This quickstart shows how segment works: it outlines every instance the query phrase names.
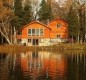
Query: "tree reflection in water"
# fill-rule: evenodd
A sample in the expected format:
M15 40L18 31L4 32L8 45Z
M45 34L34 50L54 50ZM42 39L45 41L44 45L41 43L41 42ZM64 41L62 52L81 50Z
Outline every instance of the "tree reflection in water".
M63 52L61 53L57 52L41 51L37 51L31 52L33 51L29 51L25 53L21 53L11 54L6 55L6 57L1 57L0 55L0 76L1 80L86 80L86 54L82 53L78 54L80 53L75 53L73 52L69 54L64 54Z

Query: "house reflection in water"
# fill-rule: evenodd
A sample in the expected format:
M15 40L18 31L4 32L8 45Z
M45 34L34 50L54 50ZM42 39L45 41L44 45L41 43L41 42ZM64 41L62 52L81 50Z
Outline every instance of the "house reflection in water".
M64 78L66 74L67 62L66 57L62 54L50 52L38 51L40 52L34 51L36 52L30 52L30 51L26 53L21 53L20 56L19 60L20 58L20 64L15 63L17 64L14 65L18 65L16 66L20 65L21 70L23 77L26 77L24 78L29 77L32 79L30 80L46 80L44 79L49 78L49 80L54 80L62 78ZM18 57L16 53L16 60L14 61L18 62L16 61ZM15 68L16 70L16 67Z

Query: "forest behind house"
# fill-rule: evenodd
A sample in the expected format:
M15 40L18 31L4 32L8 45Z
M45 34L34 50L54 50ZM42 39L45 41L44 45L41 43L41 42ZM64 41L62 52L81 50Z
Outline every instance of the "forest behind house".
M37 20L38 21L46 24L54 19L59 18L63 19L63 20L67 21L68 25L69 39L73 39L76 42L86 42L86 1L78 0L57 0L59 1L55 0L0 0L0 43L15 44L17 44L16 40L16 36L18 32L19 28L20 29L25 25L29 23L34 20Z

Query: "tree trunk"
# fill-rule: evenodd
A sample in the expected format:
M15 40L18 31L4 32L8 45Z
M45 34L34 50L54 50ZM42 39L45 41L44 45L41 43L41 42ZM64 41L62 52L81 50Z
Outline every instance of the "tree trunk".
M14 29L14 44L17 44L16 33L15 26Z
M9 39L6 39L8 43L8 44L12 44Z
M8 36L7 36L0 30L1 35L5 38L8 43L8 44L12 44Z
M77 40L78 42L79 43L80 38L79 34Z

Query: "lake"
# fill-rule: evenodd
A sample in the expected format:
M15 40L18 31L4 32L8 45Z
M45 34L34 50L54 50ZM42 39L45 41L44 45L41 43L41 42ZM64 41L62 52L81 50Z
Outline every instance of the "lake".
M32 51L17 53L18 52L12 53L0 53L0 80L86 80L86 51L72 51L68 50L70 51Z

